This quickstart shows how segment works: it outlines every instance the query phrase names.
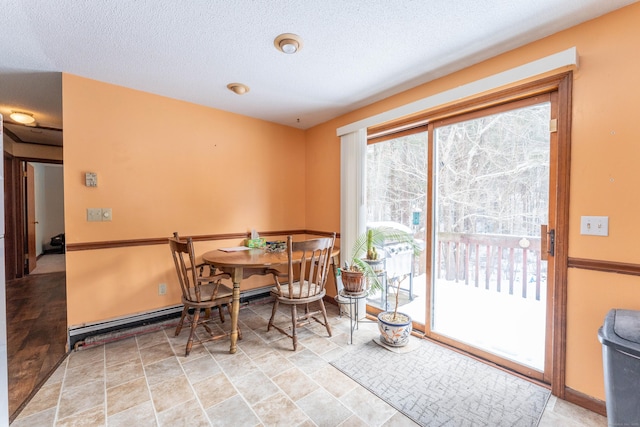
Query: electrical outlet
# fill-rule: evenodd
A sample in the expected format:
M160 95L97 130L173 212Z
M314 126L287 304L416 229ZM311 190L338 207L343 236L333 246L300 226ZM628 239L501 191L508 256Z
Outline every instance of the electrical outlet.
M580 231L582 235L608 236L608 216L581 216L581 224Z
M112 209L110 208L103 208L101 209L102 215L102 221L111 221L112 219Z
M166 284L164 283L160 283L158 287L158 295L166 295Z

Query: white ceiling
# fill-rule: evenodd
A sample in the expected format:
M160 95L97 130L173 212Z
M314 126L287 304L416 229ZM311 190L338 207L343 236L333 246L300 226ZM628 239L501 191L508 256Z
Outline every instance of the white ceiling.
M31 0L27 1L3 1L0 10L0 113L8 115L9 110L18 108L34 112L40 125L61 128L61 93L59 72L64 72L304 129L323 122L352 110L632 3L637 0L225 0ZM276 50L273 43L276 36L287 32L299 34L305 45L296 55L286 55ZM226 84L239 81L251 87L249 93L239 96L229 91Z

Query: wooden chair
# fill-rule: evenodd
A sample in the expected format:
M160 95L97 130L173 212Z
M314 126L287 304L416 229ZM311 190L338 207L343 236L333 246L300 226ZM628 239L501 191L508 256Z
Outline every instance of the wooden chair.
M327 319L323 298L325 294L325 288L331 261L331 256L336 236L334 232L332 237L315 239L299 242L292 242L292 236L288 236L287 241L288 262L286 273L273 269L268 270L274 277L276 286L270 292L275 297L271 317L268 324L268 331L273 328L293 339L294 352L297 348L297 327L310 323L311 318L325 327L330 337L332 335L330 326ZM274 319L280 304L286 304L291 306L291 333L280 327L274 325ZM308 305L315 302L319 304L318 310L311 312ZM297 308L300 305L304 306L304 314L298 315ZM319 320L316 316L321 313L324 321ZM301 258L298 262L298 253L301 253Z
M221 322L225 322L222 305L226 304L231 316L232 290L220 282L224 278L231 278L228 274L221 273L216 274L212 267L205 264L196 264L192 238L181 240L175 232L174 237L169 239L169 243L176 269L182 293L182 302L184 306L175 334L176 336L180 334L185 320L190 323L190 334L186 346L185 357L190 354L196 329L200 324L204 327L211 337L203 342L224 337L229 334L221 334L215 335L207 323L211 320L211 312L214 307L218 309ZM205 267L209 269L209 275L204 275ZM201 310L205 310L205 315L201 317ZM238 328L238 338L241 339L241 334Z

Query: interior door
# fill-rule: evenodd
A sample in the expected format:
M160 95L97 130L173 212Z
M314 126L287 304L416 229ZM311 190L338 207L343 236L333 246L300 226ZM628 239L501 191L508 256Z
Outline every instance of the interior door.
M36 267L37 260L36 247L36 226L37 222L36 218L35 199L35 178L34 167L30 164L26 162L25 181L26 215L27 255L27 273L31 273Z
M431 293L431 335L445 341L532 377L545 381L550 371L551 338L547 328L553 288L553 243L555 186L551 177L556 167L553 163L551 121L555 114L551 94L545 94L434 123L433 206L434 224Z

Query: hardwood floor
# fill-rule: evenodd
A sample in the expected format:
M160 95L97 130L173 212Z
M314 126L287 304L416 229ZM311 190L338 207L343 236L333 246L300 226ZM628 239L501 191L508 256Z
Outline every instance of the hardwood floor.
M42 385L57 366L65 357L67 337L65 272L56 272L52 273L31 275L22 278L6 282L8 365L9 405L10 421L15 418L30 395Z

